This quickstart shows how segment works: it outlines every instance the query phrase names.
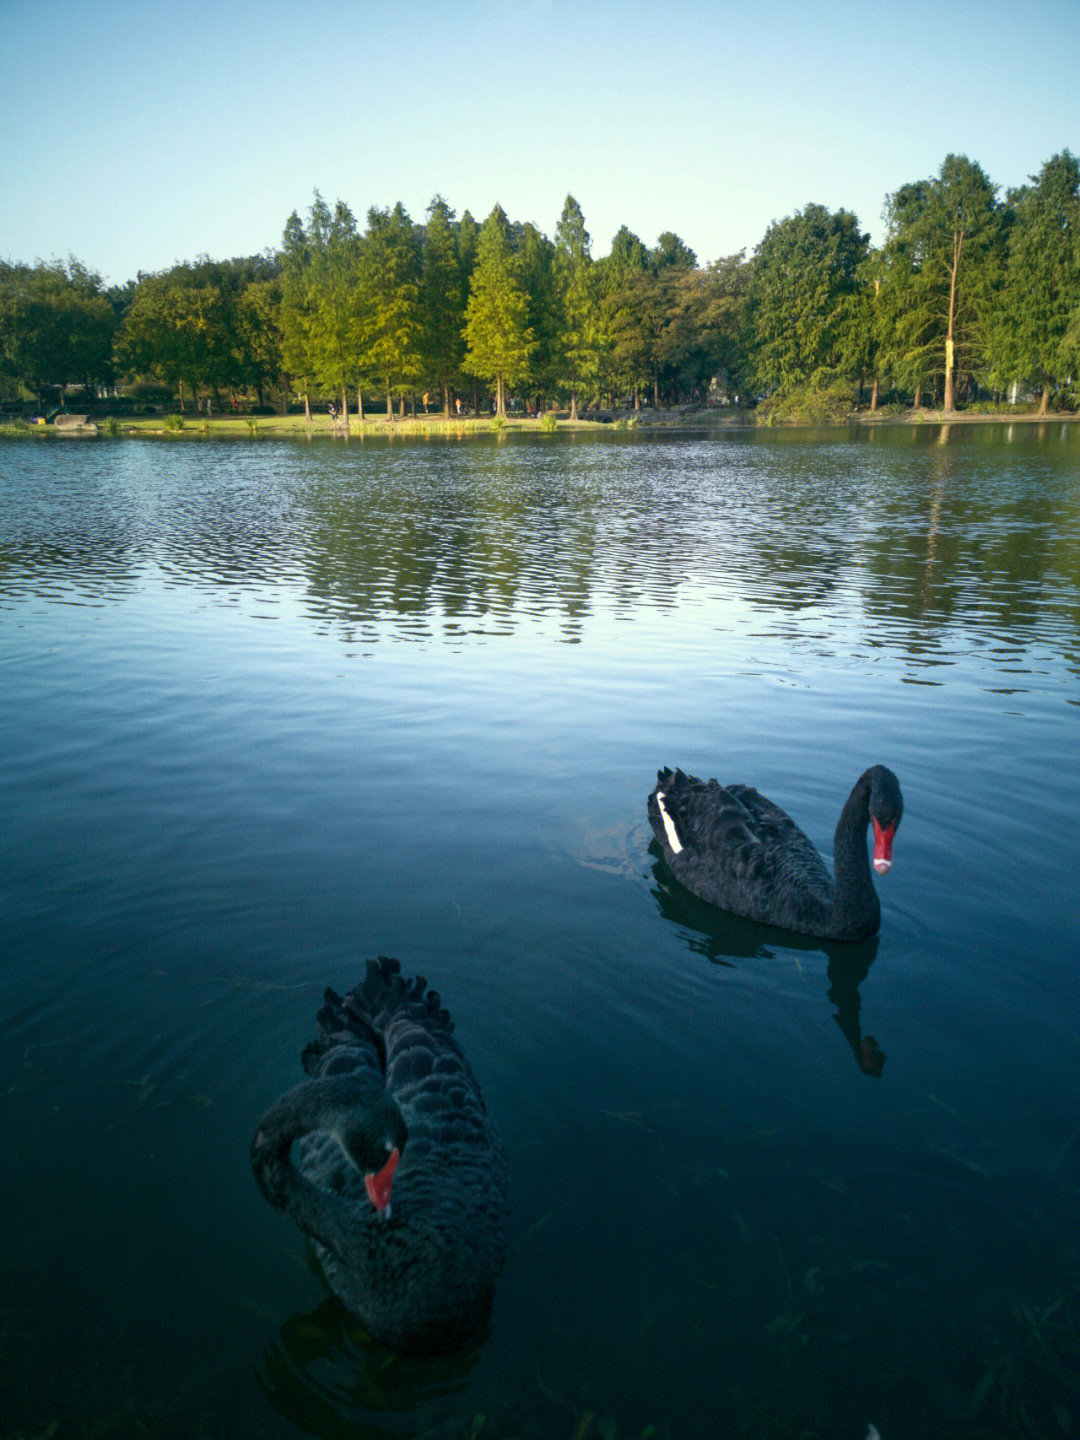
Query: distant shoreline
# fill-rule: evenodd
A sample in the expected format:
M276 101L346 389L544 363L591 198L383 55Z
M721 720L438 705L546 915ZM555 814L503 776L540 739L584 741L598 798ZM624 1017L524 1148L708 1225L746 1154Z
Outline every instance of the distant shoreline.
M309 422L303 414L249 416L226 413L206 415L198 412L177 416L94 417L97 434L112 438L159 436L167 438L249 438L268 435L321 437L339 439L366 434L413 436L424 434L459 435L505 433L547 433L535 418L510 418L499 424L490 416L450 417L434 414L388 420L384 413L350 418L348 430L325 415L314 415ZM605 412L604 420L583 417L573 420L555 411L557 431L606 432L759 429L794 430L897 426L914 428L945 425L1040 424L1068 424L1080 421L1080 412L1052 412L1044 416L1029 410L1006 413L963 411L950 415L936 409L884 414L860 411L843 418L769 423L755 418L753 411L688 410ZM52 423L0 425L0 435L50 435L64 433Z

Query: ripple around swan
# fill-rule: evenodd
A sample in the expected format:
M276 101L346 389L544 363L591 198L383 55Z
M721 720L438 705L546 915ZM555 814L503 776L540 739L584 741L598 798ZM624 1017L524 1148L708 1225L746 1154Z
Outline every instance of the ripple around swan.
M1080 1411L1075 1377L1077 1178L1075 815L1080 503L1076 426L1069 435L941 434L534 437L502 443L0 445L0 902L9 964L0 967L9 1176L0 1405L14 1434L102 1427L125 1415L133 1432L259 1434L674 1434L773 1433L1015 1433L1022 1413L1044 1434ZM258 1197L247 1158L253 1125L269 1101L293 1084L323 986L355 983L362 955L383 951L425 974L442 994L509 1148L513 1230L489 1342L459 1365L410 1366L375 1352L325 1296L294 1231ZM761 785L827 850L840 802L864 763L881 759L900 774L906 805L875 944L829 948L715 913L681 893L651 846L644 801L661 763Z

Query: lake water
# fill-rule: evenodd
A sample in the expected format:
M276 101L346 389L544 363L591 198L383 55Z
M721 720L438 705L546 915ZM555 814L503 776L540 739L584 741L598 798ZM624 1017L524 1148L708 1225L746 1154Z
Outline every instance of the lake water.
M346 441L11 441L0 445L0 1112L6 1245L0 1264L0 1436L397 1437L600 1440L766 1437L1070 1436L1080 1430L1080 998L1076 848L1080 799L1080 425L665 436L622 434ZM326 1294L297 1229L263 1202L249 1173L249 1139L265 1106L296 1081L324 986L348 987L380 952L439 988L509 1147L511 1238L488 1341L473 1356L408 1362L375 1350ZM857 774L879 760L897 771L907 800L876 943L830 947L720 915L679 892L653 849L644 803L661 764L759 785L829 853L836 816ZM865 1035L886 1054L879 1077L858 1066Z

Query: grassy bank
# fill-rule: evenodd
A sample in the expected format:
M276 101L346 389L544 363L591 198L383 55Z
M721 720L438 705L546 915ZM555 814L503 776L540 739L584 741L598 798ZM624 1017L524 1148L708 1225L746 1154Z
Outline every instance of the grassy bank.
M328 415L316 415L308 422L302 414L252 416L224 413L103 418L96 421L99 434L116 437L152 435L173 438L249 438L263 436L321 437L339 439L369 435L413 437L420 435L459 436L516 432L537 434L553 431L697 430L716 431L738 427L817 428L824 426L949 425L1008 423L1053 424L1080 421L1080 413L1057 412L1041 416L1036 409L969 409L948 416L941 410L865 410L840 414L804 414L795 419L764 409L754 411L694 408L617 412L602 420L582 418L573 421L552 411L543 419L516 417L501 421L489 416L453 417L434 415L389 419L383 414L350 419L349 429L333 423ZM15 421L0 424L0 436L55 434L56 426Z

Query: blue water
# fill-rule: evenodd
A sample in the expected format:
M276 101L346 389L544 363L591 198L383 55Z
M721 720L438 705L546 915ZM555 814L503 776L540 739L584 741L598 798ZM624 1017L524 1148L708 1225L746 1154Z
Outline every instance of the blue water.
M593 1437L818 1436L1068 1436L1080 1428L1080 995L1075 840L1080 801L1080 427L1060 425L669 437L565 435L431 441L11 441L0 445L0 1092L6 1243L0 1289L0 1435ZM247 1153L261 1111L296 1080L324 986L348 987L375 953L392 954L439 988L506 1141L511 1162L512 1232L489 1339L474 1356L408 1363L376 1351L328 1297L296 1230L260 1198ZM752 783L784 805L824 850L853 779L877 760L899 773L906 801L876 943L829 947L717 914L678 891L652 846L644 802L660 764ZM870 1035L887 1057L876 1078L856 1058Z

